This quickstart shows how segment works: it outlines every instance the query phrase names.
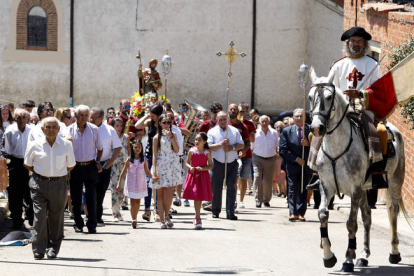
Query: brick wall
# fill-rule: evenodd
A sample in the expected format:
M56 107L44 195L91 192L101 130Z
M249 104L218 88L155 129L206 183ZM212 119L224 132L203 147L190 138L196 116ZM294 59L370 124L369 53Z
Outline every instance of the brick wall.
M376 12L372 10L362 12L361 7L366 1L358 1L358 7L355 0L344 0L344 28L345 30L355 26L355 20L357 15L357 25L366 29L372 36L372 40L381 43L381 56L385 54L386 56L383 61L381 66L382 71L386 73L386 68L389 63L389 58L391 49L390 46L395 47L407 41L410 37L414 35L414 13L402 12ZM405 180L402 191L404 203L410 213L414 213L414 164L413 160L414 150L414 130L410 130L410 126L404 123L404 119L400 115L400 110L398 107L388 120L401 131L405 144L405 159L406 163ZM357 13L355 11L357 8Z
M55 5L54 6L53 0L21 0L18 7L17 16L16 29L17 33L16 40L16 49L23 50L42 50L57 51L58 46L57 42L58 30L58 18ZM45 11L47 15L47 20L48 24L47 29L47 47L27 47L27 20L28 14L30 10L33 6L38 6L42 7Z

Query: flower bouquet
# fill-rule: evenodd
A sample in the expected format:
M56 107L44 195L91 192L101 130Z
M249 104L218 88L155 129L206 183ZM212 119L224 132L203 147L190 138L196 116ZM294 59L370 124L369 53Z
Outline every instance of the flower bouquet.
M159 103L164 101L166 102L170 102L170 100L165 98L165 96L163 95L157 97L155 93L147 93L141 96L137 91L131 99L131 112L135 117L140 118L144 116L146 112L149 112L150 107L154 104L159 104Z

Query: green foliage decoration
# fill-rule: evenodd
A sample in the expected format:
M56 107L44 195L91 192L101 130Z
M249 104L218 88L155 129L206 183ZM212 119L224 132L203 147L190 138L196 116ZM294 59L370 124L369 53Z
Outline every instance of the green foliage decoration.
M389 70L400 62L409 55L414 52L414 39L412 35L408 41L396 47L390 47L391 49L390 64L387 69ZM410 124L410 129L414 129L414 96L407 103L402 105L400 113L405 120L405 123Z

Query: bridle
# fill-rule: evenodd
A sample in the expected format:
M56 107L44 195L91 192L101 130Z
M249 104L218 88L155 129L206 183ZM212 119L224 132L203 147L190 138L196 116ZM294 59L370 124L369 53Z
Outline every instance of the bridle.
M319 115L325 119L324 125L325 123L326 134L329 135L333 133L342 122L347 113L346 110L348 110L349 104L347 106L340 120L337 124L332 130L328 131L328 122L331 117L332 110L333 111L335 111L335 106L334 104L336 93L335 85L331 83L317 83L319 84L314 84L310 87L312 88L316 87L315 95L316 93L315 101L317 97L318 98L320 103L318 112L314 112L314 110L316 106L317 105L313 104L313 108L310 112L312 117L316 115ZM325 87L329 87L333 88L332 93L332 100L330 106L328 110L325 109L324 95L323 92Z
M346 115L349 107L349 102L341 118L337 124L332 130L328 131L328 120L330 119L332 111L335 111L334 103L336 94L336 90L334 85L330 83L318 83L320 84L315 84L311 86L316 88L317 97L320 103L318 112L312 112L315 108L315 103L311 112L311 116L318 115L322 116L325 120L324 125L325 123L326 134L329 135L333 133L338 127L342 122ZM348 152L351 146L353 141L352 132L352 124L350 124L351 129L351 133L349 142L345 150L340 154L336 157L330 156L324 149L322 143L321 149L324 154L331 162L333 173L337 194L340 199L344 199L344 194L340 195L337 178L336 171L336 164L339 159ZM323 92L326 87L333 87L332 95L332 99L331 104L328 110L325 110L324 97ZM316 102L316 96L315 99Z

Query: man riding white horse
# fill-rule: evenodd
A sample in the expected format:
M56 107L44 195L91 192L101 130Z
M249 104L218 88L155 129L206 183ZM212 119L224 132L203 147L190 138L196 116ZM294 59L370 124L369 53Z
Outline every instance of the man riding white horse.
M375 59L367 55L370 51L369 42L372 36L361 27L353 27L342 34L341 41L346 41L346 51L347 55L333 64L330 71L328 78L333 80L333 84L351 99L355 104L355 110L366 113L363 116L368 124L371 124L371 129L376 128L377 132L373 131L366 133L369 134L367 138L372 150L370 152L370 159L373 164L369 172L381 172L385 171L388 134L385 126L382 121L383 118L378 118L370 106L368 94L364 90L381 77L381 71ZM373 188L388 188L387 184L383 179L382 175L376 173L373 177ZM306 189L313 189L320 184L316 183L313 185L309 185ZM361 90L356 89L363 83ZM373 121L376 127L372 126ZM373 72L370 76L371 70Z

